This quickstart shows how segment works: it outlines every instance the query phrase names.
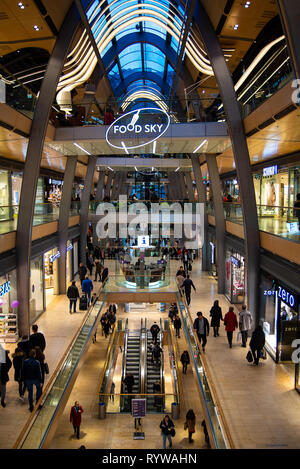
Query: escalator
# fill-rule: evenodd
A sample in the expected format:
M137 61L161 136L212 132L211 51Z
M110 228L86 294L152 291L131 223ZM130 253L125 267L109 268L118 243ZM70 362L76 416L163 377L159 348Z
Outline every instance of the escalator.
M164 401L163 396L149 396L149 394L153 394L155 393L160 394L164 394L164 374L163 370L164 360L163 353L161 354L161 358L160 363L152 362L152 353L150 345L152 341L152 335L150 331L147 331L147 348L146 371L146 388L145 392L148 394L147 399L147 411L152 413L153 412L163 412L164 408ZM162 340L163 336L162 329L162 324L160 324L160 332L158 335L158 343L163 350L163 345ZM157 385L157 390L154 389L154 384L158 384ZM160 390L158 388L159 386Z

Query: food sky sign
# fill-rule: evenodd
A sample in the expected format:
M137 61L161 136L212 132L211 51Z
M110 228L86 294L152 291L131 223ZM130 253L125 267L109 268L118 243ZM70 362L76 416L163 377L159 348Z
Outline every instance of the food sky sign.
M132 111L122 115L115 120L108 128L106 132L106 140L108 144L114 148L127 151L142 147L155 141L166 132L170 124L170 116L163 110L156 108L140 108L142 109Z

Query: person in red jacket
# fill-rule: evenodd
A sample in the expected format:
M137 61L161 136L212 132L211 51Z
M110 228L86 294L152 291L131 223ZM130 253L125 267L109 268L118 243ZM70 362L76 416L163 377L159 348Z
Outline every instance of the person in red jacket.
M80 429L81 419L81 415L83 411L82 407L80 406L78 401L76 401L74 406L71 408L70 417L70 421L73 425L74 429L74 433L75 433L78 439L79 439Z
M233 307L229 307L229 311L225 314L224 321L225 329L227 333L228 343L229 343L229 347L232 348L232 339L234 330L238 327L238 324L236 314L234 313L234 309Z

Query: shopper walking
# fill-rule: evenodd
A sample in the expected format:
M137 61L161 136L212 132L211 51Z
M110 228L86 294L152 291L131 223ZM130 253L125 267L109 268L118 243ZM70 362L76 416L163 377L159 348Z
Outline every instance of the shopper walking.
M24 396L26 388L25 382L24 379L24 374L23 367L25 358L26 360L26 355L19 346L15 350L14 354L12 356L13 360L14 374L14 379L17 383L18 382L19 389L19 394L20 400L24 403L25 401Z
M110 325L107 317L106 317L104 322L103 325L103 331L106 339L108 337L110 330Z
M187 365L190 364L190 358L189 354L187 350L185 350L182 354L180 360L182 364L183 368L183 374L186 374L187 370Z
M180 338L181 321L181 320L178 314L177 314L174 320L174 326L176 333L176 337Z
M25 354L26 358L30 357L29 356L29 353L32 348L32 346L31 342L28 337L28 335L23 335L21 340L18 344L18 346Z
M81 286L85 278L87 273L87 269L85 265L82 263L80 263L78 271L79 277L81 282Z
M186 297L188 307L190 305L191 299L191 290L192 286L193 288L196 293L196 289L194 284L192 280L191 280L189 275L187 275L187 276L182 285L182 286L184 289Z
M202 341L202 348L203 352L205 351L205 347L207 342L207 338L209 335L209 324L208 320L204 317L203 316L202 312L197 312L197 317L194 322L193 327L197 335L200 343L200 345Z
M157 323L155 321L154 324L151 326L150 331L152 335L152 341L153 339L155 343L157 342L157 338L158 334L160 331L160 329Z
M97 258L95 261L95 276L94 281L98 281L97 280L98 277L100 282L101 280L101 276L102 266L99 260Z
M196 417L194 413L193 409L189 409L189 410L186 415L186 420L184 425L184 429L189 431L188 432L189 438L189 442L193 442L194 441L192 438L193 433L195 433Z
M88 298L88 306L90 303L91 299L91 295L93 288L93 284L91 280L90 280L88 276L86 276L82 283L82 292L86 293Z
M1 405L4 409L6 406L5 400L6 396L6 387L7 383L9 380L9 371L12 365L12 363L9 357L9 351L4 350L2 349L4 357L1 358L0 367L0 385L1 401Z
M37 387L36 388L36 404L41 396L43 383L42 378L42 374L40 364L36 359L36 352L34 349L30 351L29 356L24 362L24 367L23 365L24 373L24 378L26 386L28 390L29 409L32 413L33 409L33 386Z
M87 268L88 268L90 272L90 276L92 276L93 273L94 261L93 255L91 253L88 255L87 262Z
M174 432L175 432L174 428L175 426L173 422L170 418L169 415L165 415L164 419L161 421L160 426L161 432L163 439L163 449L166 449L166 442L167 438L169 442L169 447L172 447L172 433L175 434Z
M102 285L104 285L108 277L108 269L107 267L104 267L103 266L101 279Z
M132 394L132 392L135 380L134 381L134 377L132 373L127 373L124 380L125 386L126 384L127 392L128 394Z
M234 309L233 307L229 307L229 311L225 314L224 321L225 329L227 333L228 343L230 348L232 348L232 343L233 333L238 326L236 314L234 313Z
M186 277L186 273L183 267L184 266L180 266L180 267L176 274L176 277L180 275L184 277L185 279Z
M33 326L32 324L32 334L30 335L30 339L31 347L34 348L37 346L39 346L42 351L44 351L46 347L46 341L44 335L40 332L38 332L38 325L34 324Z
M80 434L81 416L82 412L83 414L83 409L81 405L80 405L78 401L76 401L74 405L71 409L70 416L70 421L73 425L74 431L74 433L77 437L78 440L80 436Z
M116 383L112 382L110 390L110 400L114 403L115 388L115 384Z
M36 359L40 364L42 376L42 383L44 386L45 376L45 356L39 346L36 346L35 349L36 355Z
M72 314L72 305L73 307L73 312L76 313L76 311L77 301L80 296L79 291L76 285L76 281L72 281L72 285L68 287L67 294L67 296L70 302L69 309L69 313Z
M251 328L252 327L253 319L251 313L247 310L246 305L242 305L242 310L239 314L239 329L241 333L242 339L242 347L246 347L247 346L248 332Z
M258 325L254 331L251 338L250 342L250 346L253 356L254 360L254 364L257 365L259 364L259 360L261 352L262 351L265 344L265 335L263 329L261 325Z
M219 335L219 331L220 323L221 319L223 322L222 311L219 305L219 301L215 299L214 304L210 311L211 321L211 327L213 327L214 333L214 337L220 336Z

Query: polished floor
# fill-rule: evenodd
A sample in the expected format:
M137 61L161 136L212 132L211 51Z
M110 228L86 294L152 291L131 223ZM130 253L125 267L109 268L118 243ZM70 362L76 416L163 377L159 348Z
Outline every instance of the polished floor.
M224 414L231 433L235 448L286 449L300 449L300 396L294 389L294 365L278 365L269 357L257 367L248 364L245 358L246 351L237 341L235 332L232 350L228 346L224 326L220 325L220 337L209 336L205 355ZM97 342L90 346L85 363L78 376L66 407L61 418L50 448L78 448L82 443L88 448L161 448L162 444L160 432L158 427L161 419L160 415L147 416L143 421L146 440L133 440L133 419L126 415L108 415L105 421L98 419L97 388L109 340L98 334ZM82 320L83 312L70 316L68 312L68 303L65 297L58 297L50 305L47 312L37 321L47 340L46 357L52 373ZM190 365L187 376L182 376L183 397L180 420L176 421L176 436L174 440L174 448L206 448L201 426L202 411L194 374ZM11 448L23 426L29 414L27 402L23 404L18 400L17 384L13 380L13 368L7 388L7 408L0 407L0 448ZM193 265L192 278L196 286L196 293L192 291L192 300L190 310L193 318L200 309L209 320L209 312L214 299L219 299L224 314L230 303L221 295L217 295L217 282L201 271L199 261L195 261ZM75 439L69 419L70 407L78 398L84 409L80 440ZM197 417L195 440L193 444L188 443L187 433L183 428L185 412L192 407ZM179 355L187 346L183 332L177 342ZM125 316L133 319L138 313L123 313L121 307L118 316ZM151 319L166 316L167 313L151 312ZM172 270L174 273L180 263L172 260ZM5 345L13 351L14 345Z

